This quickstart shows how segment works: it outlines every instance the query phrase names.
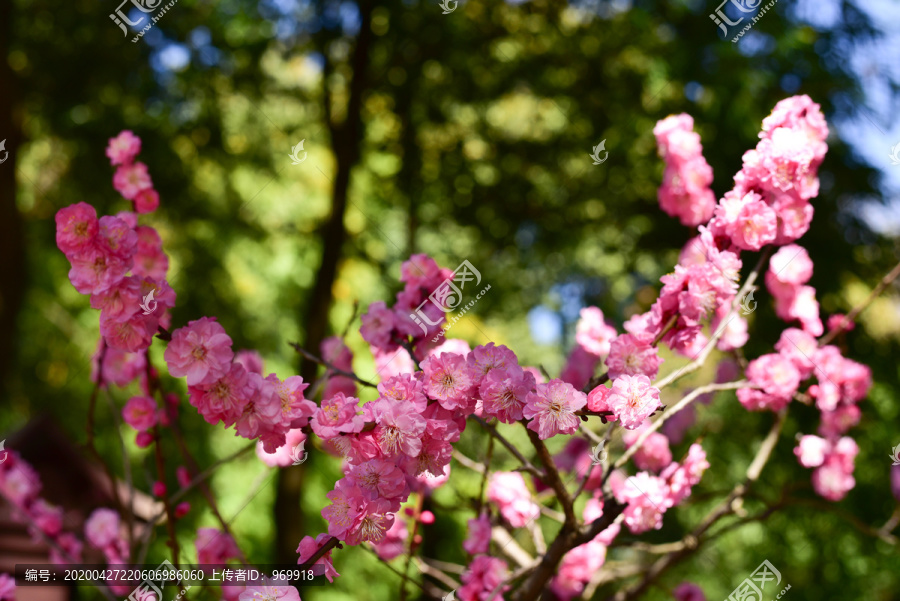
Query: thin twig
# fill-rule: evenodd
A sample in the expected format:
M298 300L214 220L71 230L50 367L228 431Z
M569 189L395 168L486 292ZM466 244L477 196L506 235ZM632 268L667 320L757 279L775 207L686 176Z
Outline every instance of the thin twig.
M734 382L705 385L693 390L672 407L665 412L654 422L649 427L642 431L635 443L624 452L614 464L613 469L621 468L641 447L650 435L658 430L671 417L685 408L693 401L700 396L706 393L714 391L737 389L741 388L750 387L749 381L744 380Z
M819 346L824 346L831 342L838 334L846 330L855 320L858 315L864 310L896 279L900 276L900 263L898 263L889 273L885 275L879 283L864 301L852 309L841 321L838 326L823 337L819 342Z
M566 526L573 529L577 524L577 520L574 511L572 498L561 479L548 449L537 433L532 430L528 429L527 433L543 465L547 484L554 490L566 516Z
M329 362L314 355L302 348L298 343L287 343L307 359L324 366L329 370L337 374L351 379L360 384L368 387L377 388L375 384L361 378L352 372L340 369Z

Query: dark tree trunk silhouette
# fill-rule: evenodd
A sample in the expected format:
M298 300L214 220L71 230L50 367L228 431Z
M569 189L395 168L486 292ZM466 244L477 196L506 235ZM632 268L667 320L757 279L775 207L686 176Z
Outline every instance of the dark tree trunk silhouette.
M321 343L327 335L329 311L333 300L332 290L347 234L344 223L351 172L360 157L360 146L363 138L362 103L366 87L366 72L372 36L371 25L372 3L367 1L359 3L360 27L351 61L353 75L350 86L345 120L339 124L332 121L331 99L328 89L329 60L327 51L323 53L327 58L323 79L325 115L331 137L332 149L336 159L336 171L333 182L332 211L329 219L322 230L322 260L303 319L303 336L302 346L314 354L318 354ZM297 560L296 548L304 533L300 501L304 470L317 460L311 455L303 465L282 470L279 476L275 504L276 530L276 555L278 562L293 563ZM316 378L317 364L305 360L300 356L300 374L306 382L311 382Z
M16 150L21 143L22 135L14 113L16 99L18 91L17 78L6 60L9 54L12 24L12 2L1 2L0 7L0 140L5 140L6 151L0 151L0 160L5 160L0 166L0 397L8 398L10 392L8 376L12 373L17 347L17 316L21 307L26 283L25 254L22 219L16 205Z

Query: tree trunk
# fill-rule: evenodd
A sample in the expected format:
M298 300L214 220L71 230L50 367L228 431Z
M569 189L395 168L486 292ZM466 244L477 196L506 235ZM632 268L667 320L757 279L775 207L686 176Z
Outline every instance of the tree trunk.
M13 371L17 345L17 316L21 307L26 284L25 253L22 219L16 205L16 152L22 142L22 134L15 117L14 110L18 89L17 78L6 60L9 54L12 23L12 1L0 2L0 140L5 140L6 151L0 151L0 160L5 160L0 166L0 397L7 398L11 392L8 378Z
M362 101L366 86L365 78L371 41L371 1L359 3L361 22L352 60L353 75L345 120L341 125L328 124L332 134L332 149L336 158L336 173L333 182L333 201L331 215L322 232L322 260L303 321L303 347L314 354L319 354L319 348L327 333L329 311L333 300L332 290L347 234L344 223L351 171L359 158L363 134L362 113ZM296 548L304 534L300 503L303 474L306 467L316 461L311 455L306 464L282 470L279 477L275 503L277 562L292 563L297 561ZM300 374L306 382L312 382L316 377L317 365L300 357ZM325 103L330 102L329 94L325 93ZM328 81L323 77L323 85L327 87ZM326 110L325 114L330 115L332 111Z

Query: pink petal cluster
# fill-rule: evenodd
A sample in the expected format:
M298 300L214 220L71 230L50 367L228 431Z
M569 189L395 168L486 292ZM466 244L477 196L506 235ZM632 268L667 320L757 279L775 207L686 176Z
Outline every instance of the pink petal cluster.
M238 601L302 601L298 591L295 587L285 584L281 584L277 581L264 577L262 584L257 585L255 584L248 585L244 591L239 594Z
M765 280L768 289L775 299L776 313L780 319L788 322L799 320L803 330L814 336L820 336L824 330L819 314L819 305L815 298L815 289L806 284L812 275L813 265L806 250L798 245L790 244L779 249L771 258Z
M707 342L703 332L704 322L711 317L719 319L723 311L728 312L738 288L737 281L740 273L741 261L736 253L718 246L717 241L706 227L699 226L700 235L690 240L682 251L679 264L675 266L674 272L661 278L663 287L657 300L646 313L632 317L625 325L625 330L631 334L651 341L661 335L661 341L675 352L692 358L697 355ZM652 372L653 364L649 363L641 367Z
M240 552L232 536L223 531L216 528L199 528L197 531L197 536L195 540L195 547L197 555L197 562L200 564L223 564L232 559L240 557Z
M623 375L637 375L642 374L652 379L657 376L660 365L663 361L659 356L656 348L653 344L653 338L645 334L621 334L611 341L609 355L606 360L610 379L614 380Z
M10 515L14 521L23 521L29 525L28 532L35 543L45 544L49 539L53 544L50 554L50 561L55 564L68 564L81 561L82 542L71 533L63 530L62 515L62 508L51 504L39 496L42 486L38 473L15 451L6 449L4 459L0 464L0 495L14 508Z
M161 249L151 248L141 239L133 226L128 223L128 215L97 217L93 207L82 202L59 210L56 215L57 230L56 234L57 246L63 251L70 263L69 279L79 293L91 295L91 306L100 310L100 330L108 346L118 350L131 353L142 351L148 347L161 322L167 319L167 310L174 306L175 294L163 279L167 263ZM144 258L156 252L164 261L163 267L151 273L143 271L140 267ZM152 311L146 312L145 306L152 307Z
M140 432L146 431L155 426L158 420L157 403L152 399L145 396L137 396L129 399L123 408L122 413L123 420L131 427Z
M523 415L526 419L533 420L528 423L528 429L537 432L540 439L544 440L558 434L572 434L577 430L580 419L574 413L583 408L587 402L587 398L585 394L571 385L555 378L546 384L537 384L535 392L528 393L523 411Z
M602 567L605 563L607 548L603 543L597 540L593 540L574 548L564 555L555 576L551 582L550 587L556 597L563 601L567 601L580 595L584 590L585 586Z
M440 268L432 258L424 254L415 254L401 265L401 280L406 285L396 296L396 301L393 307L389 307L382 301L375 302L370 305L366 314L362 316L361 335L372 347L393 353L399 347L400 342L412 339L414 347L423 344L437 334L442 334L441 324L445 322L445 313L437 303L428 300L446 281L453 278L453 271Z
M133 201L135 211L140 214L149 213L155 211L159 204L159 194L154 188L146 164L134 161L141 148L141 140L130 131L124 130L116 137L110 139L106 152L112 166L118 166L113 178L113 187L128 200Z
M102 551L109 563L121 563L128 559L128 546L120 531L120 516L116 511L106 508L100 508L94 510L85 523L85 538L95 548Z
M633 533L637 534L662 527L662 516L668 509L679 504L691 494L692 487L698 484L704 472L709 466L705 453L700 445L695 443L691 447L683 463L672 462L657 476L644 471L623 481L610 478L610 484L617 501L628 504L623 513L625 523Z
M778 353L774 353L762 356L750 362L747 367L746 374L750 383L759 389L744 388L737 390L737 396L742 405L749 410L756 411L762 410L779 411L789 403L799 387L801 380L801 374L790 358Z
M600 358L586 350L583 346L576 344L573 348L563 368L560 373L560 379L578 389L582 389L590 380L594 375L596 368L600 361Z
M660 208L670 216L677 217L683 225L693 227L706 223L711 217L716 204L715 196L710 188L713 180L713 171L703 156L699 133L693 132L694 122L690 115L682 113L678 115L672 115L658 122L653 131L657 141L659 153L666 163L662 184L658 193Z
M482 410L485 415L496 417L499 421L510 424L523 419L525 406L528 395L535 390L537 385L533 374L516 365L503 369L493 369L482 380L479 391L482 401Z
M616 335L616 329L606 323L602 310L594 306L581 308L579 315L580 317L576 325L575 342L589 353L601 359L605 358L610 353L610 343Z
M15 601L15 594L16 586L14 577L5 573L0 573L0 601Z
M303 564L314 555L316 551L330 539L329 535L325 533L321 533L314 539L310 536L305 536L301 541L296 551L299 555L297 564ZM340 575L335 569L332 562L332 551L328 550L314 565L323 565L325 568L324 576L332 583L335 577Z
M457 598L461 601L483 601L491 596L496 589L497 593L494 599L498 601L504 601L503 593L511 588L509 585L500 586L508 575L508 567L506 562L500 559L486 555L476 555L460 578L463 584L456 592Z
M855 485L855 480L852 475L854 471L854 460L859 451L858 446L852 438L844 437L829 440L812 435L803 435L794 451L801 465L808 468L816 468L812 477L813 487L817 494L831 501L840 501Z
M490 475L486 494L487 500L497 506L502 517L515 528L521 528L539 516L539 507L532 499L531 493L528 489L521 474L517 472L495 472Z
M669 446L669 441L667 437L659 432L651 432L640 447L631 457L638 469L653 472L659 472L672 462L672 455ZM649 422L645 421L642 426L634 430L628 430L623 433L623 441L628 448L634 445L638 439L649 426Z
M492 529L489 517L486 513L482 513L479 517L468 520L468 536L462 545L464 550L468 553L472 555L484 554L488 552L491 539L491 531Z
M744 154L742 169L735 176L733 189L720 201L709 227L716 236L727 238L738 248L756 250L769 243L783 245L798 239L808 230L813 214L813 209L809 201L817 195L819 186L817 171L827 150L826 139L828 130L819 106L806 95L781 100L764 121L758 146Z
M647 417L661 408L658 389L652 386L650 379L646 375L641 374L637 375L624 375L614 380L606 402L610 409L625 428L631 430L639 427Z

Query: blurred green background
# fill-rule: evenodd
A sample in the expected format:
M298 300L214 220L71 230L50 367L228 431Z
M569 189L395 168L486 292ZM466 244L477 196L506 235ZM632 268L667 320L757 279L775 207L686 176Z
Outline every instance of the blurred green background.
M617 324L648 307L692 231L660 212L655 194L663 173L651 129L658 119L683 111L693 115L721 197L757 136L761 121L780 98L804 92L821 104L832 129L812 228L801 240L816 264L813 280L824 315L850 310L898 260L896 206L890 202L900 179L887 156L900 131L892 125L898 102L896 3L781 1L737 43L725 40L709 16L718 6L702 1L462 2L448 15L433 1L181 0L136 44L110 20L114 0L6 0L0 9L0 131L10 155L0 167L0 364L3 388L0 433L12 432L39 414L55 415L75 442L84 443L91 360L98 336L98 315L68 282L66 258L55 248L53 215L59 208L84 200L106 215L129 208L110 185L113 172L103 152L109 137L129 128L144 140L142 154L162 199L159 211L141 220L159 230L171 260L170 282L178 295L174 327L203 315L217 316L239 347L259 349L268 371L311 378L316 366L300 364L288 341L315 350L324 336L342 333L355 312L398 291L399 265L413 252L426 252L451 269L467 258L492 288L452 331L475 346L493 340L556 376L565 359L580 306L597 305ZM897 547L871 535L893 512L888 455L898 435L899 298L893 286L864 313L856 330L841 340L846 355L871 367L876 382L852 436L860 443L855 488L840 504L825 503L810 490L810 474L792 456L795 433L814 433L819 415L812 407L794 406L772 461L745 506L751 516L785 500L767 519L732 530L668 573L644 597L664 600L682 579L699 583L710 599L724 598L765 558L777 567L796 599L898 599L900 568ZM218 471L212 484L246 554L259 563L287 557L302 535L324 531L319 511L339 471L338 461L314 450L306 464L275 473L250 454ZM695 504L666 513L664 529L641 538L652 543L678 540L741 478L774 416L746 413L729 392L703 408L676 458L700 435L713 465L694 492ZM439 520L424 531L424 555L463 563L460 545L481 481L454 462L455 485L437 491L431 506ZM332 587L304 590L304 600L396 599L399 581L368 552L349 548L334 554L340 577ZM238 449L246 442L207 424L185 402L181 423L203 466ZM751 359L771 348L782 327L763 288L745 352ZM113 417L100 403L97 445L120 475L122 467ZM195 493L193 511L181 522L179 540L191 558L194 530L216 523ZM374 376L372 357L358 333L358 313L347 337L362 378ZM129 446L137 485L146 491L155 477L152 453ZM472 459L484 457L485 435L470 427L458 448ZM609 160L595 167L588 154L604 139ZM302 139L308 158L296 166L287 155ZM651 557L617 548L607 561ZM708 370L685 380L684 388L710 380ZM110 392L120 407L136 389ZM163 560L166 550L158 539L149 558ZM599 589L596 598L607 598L621 583ZM160 344L153 344L154 363L162 365ZM515 466L499 448L498 465ZM524 448L524 433L510 430Z

